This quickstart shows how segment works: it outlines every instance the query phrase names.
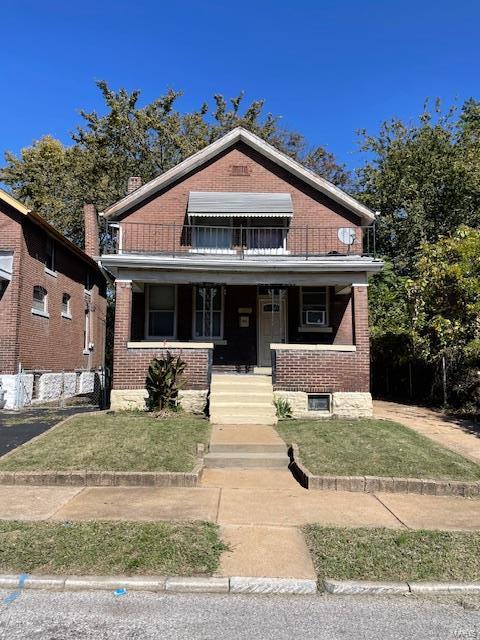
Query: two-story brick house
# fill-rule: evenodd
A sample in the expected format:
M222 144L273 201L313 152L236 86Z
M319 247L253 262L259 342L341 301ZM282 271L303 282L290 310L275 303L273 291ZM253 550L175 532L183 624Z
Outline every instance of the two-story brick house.
M37 401L48 401L81 393L86 394L93 393L99 382L96 370L104 364L105 338L106 284L104 275L96 261L58 232L40 216L4 191L0 189L0 404L9 409L19 408ZM98 238L96 244L90 248L91 254L98 255Z
M101 257L101 263L116 277L116 308L112 407L144 406L145 376L150 359L168 350L186 361L185 385L181 395L185 407L200 409L206 405L213 374L269 375L276 395L287 397L295 415L369 415L370 411L367 276L380 270L383 264L374 258L374 214L361 203L246 130L239 127L145 185L131 178L127 195L102 213L116 236L115 250ZM242 419L242 411L230 403L231 411Z

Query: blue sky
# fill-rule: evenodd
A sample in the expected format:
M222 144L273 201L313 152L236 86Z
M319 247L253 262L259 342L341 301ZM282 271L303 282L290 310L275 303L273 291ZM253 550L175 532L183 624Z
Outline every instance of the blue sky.
M230 98L243 89L248 99L265 98L268 111L282 115L285 126L303 132L311 143L324 145L351 168L361 163L355 131L362 127L374 132L382 120L395 115L409 120L419 113L425 98L439 96L446 105L473 96L479 98L480 40L478 34L480 3L474 1L392 0L379 1L247 0L227 1L99 0L1 0L0 62L4 99L0 99L0 154L8 149L16 152L48 132L68 143L70 131L80 122L79 109L101 110L102 104L94 80L105 79L115 88L141 89L144 102L163 93L170 87L184 91L179 107L189 111L218 92Z

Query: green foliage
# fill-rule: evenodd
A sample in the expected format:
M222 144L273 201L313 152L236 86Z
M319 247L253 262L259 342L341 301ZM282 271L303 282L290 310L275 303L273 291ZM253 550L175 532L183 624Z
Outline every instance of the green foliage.
M450 234L462 223L476 228L480 223L480 103L469 99L459 113L454 107L443 114L437 100L433 114L426 107L416 123L410 124L394 119L384 122L376 136L362 132L362 150L373 156L358 172L358 195L368 206L380 212L377 228L377 248L392 261L398 273L411 274L421 243L436 242L440 236Z
M48 135L22 151L19 158L8 151L5 156L6 164L0 171L0 180L10 187L14 195L26 203L79 245L83 245L83 220L82 207L85 202L92 202L101 210L125 195L128 176L139 175L146 182L159 175L235 127L243 126L337 185L344 186L348 183L348 174L323 147L310 147L302 135L282 129L279 118L269 113L264 114L264 100L257 100L244 107L242 93L228 103L222 95L214 95L215 110L210 115L207 103L188 113L181 113L175 105L182 93L171 90L143 107L139 105L140 91L113 90L104 81L97 82L105 103L105 113L81 111L83 123L73 134L73 144L68 147Z
M148 394L147 406L150 411L173 410L177 407L178 396L178 392L181 387L181 379L186 363L178 356L173 356L168 350L165 358L154 358L150 363L146 380L146 387Z
M446 237L433 244L425 244L421 246L415 277L407 282L407 288L412 307L412 329L415 346L424 359L437 359L447 353L451 358L466 357L470 359L478 357L478 346L480 339L480 231L462 226L450 237Z
M286 398L278 397L274 397L274 403L276 410L276 414L279 419L287 419L292 417L292 410L290 404Z

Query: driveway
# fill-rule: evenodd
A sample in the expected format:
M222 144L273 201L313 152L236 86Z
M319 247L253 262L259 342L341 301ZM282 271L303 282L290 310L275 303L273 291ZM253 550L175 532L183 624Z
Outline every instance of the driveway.
M472 421L459 419L428 408L391 402L376 400L374 404L374 418L388 419L397 422L414 430L426 437L449 449L454 451L475 462L480 463L480 425Z
M0 411L0 457L5 454L49 429L53 426L67 417L74 414L97 410L99 409L94 406L80 406L61 409L56 407L27 409L19 411Z

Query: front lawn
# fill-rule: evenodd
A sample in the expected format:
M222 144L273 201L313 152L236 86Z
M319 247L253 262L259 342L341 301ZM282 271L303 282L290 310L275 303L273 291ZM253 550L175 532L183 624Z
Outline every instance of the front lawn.
M316 475L364 475L465 480L475 480L480 478L480 466L418 434L412 430L392 421L369 419L335 420L288 420L279 422L277 428L283 439L288 443L296 442L299 446L301 459L310 472Z
M46 470L147 471L189 472L194 467L196 443L208 443L209 425L208 420L182 413L166 419L156 419L142 412L120 412L90 416L80 416L48 433L37 441L30 443L4 460L0 460L0 470Z
M81 523L19 522L0 521L0 573L18 573L97 575L184 575L211 574L217 570L221 553L226 547L219 538L217 525L205 522L185 523L130 523L85 522Z
M353 529L324 527L317 524L304 527L306 539L320 583L325 578L341 579L412 581L474 581L480 579L480 532L469 533L426 531L399 531L387 529L369 529L365 528Z

